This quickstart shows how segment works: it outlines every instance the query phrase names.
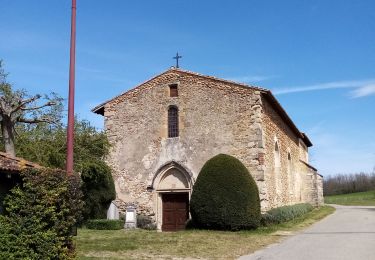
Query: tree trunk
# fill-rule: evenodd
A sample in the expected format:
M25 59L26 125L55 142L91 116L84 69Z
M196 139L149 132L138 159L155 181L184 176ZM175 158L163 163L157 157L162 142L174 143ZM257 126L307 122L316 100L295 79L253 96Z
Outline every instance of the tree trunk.
M5 150L5 152L13 156L15 156L14 136L13 127L11 119L8 116L2 115L1 127L3 140L4 140Z

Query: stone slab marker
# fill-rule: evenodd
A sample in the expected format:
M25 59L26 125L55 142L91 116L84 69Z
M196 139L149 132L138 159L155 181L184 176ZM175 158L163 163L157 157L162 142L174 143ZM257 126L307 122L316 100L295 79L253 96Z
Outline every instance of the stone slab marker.
M124 228L127 229L133 229L137 227L136 210L137 209L133 206L128 206L126 209L126 215Z

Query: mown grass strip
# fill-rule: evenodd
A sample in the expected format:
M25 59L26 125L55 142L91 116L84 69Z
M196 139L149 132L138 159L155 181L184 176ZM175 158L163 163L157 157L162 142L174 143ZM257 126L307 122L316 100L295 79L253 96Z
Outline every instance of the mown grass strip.
M189 230L178 232L161 232L141 230L134 230L130 231L120 230L97 230L79 229L76 239L76 245L78 259L171 259L175 258L204 259L235 259L242 255L251 253L267 245L274 243L280 239L280 231L293 232L310 225L315 222L334 212L334 208L329 206L323 206L293 220L281 224L258 228L257 230L235 232L225 231L193 230Z
M325 203L332 204L344 205L348 205L355 206L353 205L364 206L375 206L375 191L368 191L366 192L362 192L346 194L327 196L324 197L325 201Z

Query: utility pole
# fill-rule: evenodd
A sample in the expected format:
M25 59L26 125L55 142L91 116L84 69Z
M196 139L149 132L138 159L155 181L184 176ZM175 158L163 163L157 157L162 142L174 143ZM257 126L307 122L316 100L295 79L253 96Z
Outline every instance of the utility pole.
M67 147L66 166L66 170L68 175L73 175L73 159L74 137L74 103L75 81L75 58L76 36L76 0L72 0L71 23L71 28L70 51L70 57L69 80L69 88L68 111L68 117L67 140Z

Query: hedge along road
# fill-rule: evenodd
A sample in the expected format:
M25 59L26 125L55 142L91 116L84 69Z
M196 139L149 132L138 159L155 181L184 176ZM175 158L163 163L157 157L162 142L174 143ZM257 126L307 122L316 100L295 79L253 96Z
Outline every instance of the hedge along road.
M375 206L345 206L333 205L336 209L335 213L331 215L302 232L283 241L279 244L272 245L251 255L241 256L239 260L336 260L375 260Z

